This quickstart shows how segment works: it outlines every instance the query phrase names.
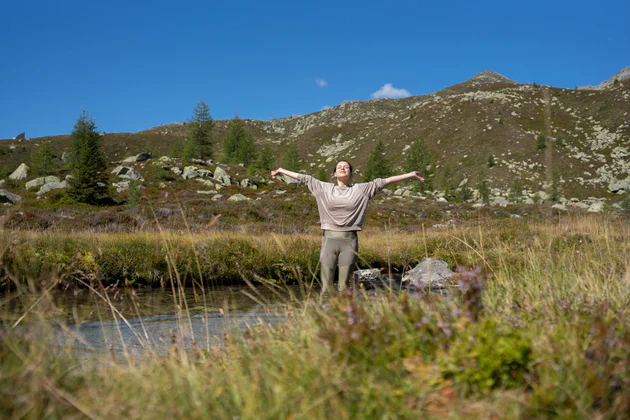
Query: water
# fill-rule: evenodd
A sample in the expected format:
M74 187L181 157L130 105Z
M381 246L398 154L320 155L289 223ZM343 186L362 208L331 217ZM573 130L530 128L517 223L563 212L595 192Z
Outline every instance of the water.
M226 331L236 332L262 325L268 327L273 327L284 321L287 308L300 294L299 288L285 288L280 292L272 292L267 289L252 289L248 287L220 287L202 294L199 289L182 291L156 290L151 291L125 290L98 295L87 290L12 297L6 297L8 311L13 314L29 314L17 323L19 328L43 322L54 326L53 344L71 349L77 356L84 357L110 355L115 359L125 359L128 355L141 359L155 354L164 355L175 349L181 350L207 349L217 345L222 345Z

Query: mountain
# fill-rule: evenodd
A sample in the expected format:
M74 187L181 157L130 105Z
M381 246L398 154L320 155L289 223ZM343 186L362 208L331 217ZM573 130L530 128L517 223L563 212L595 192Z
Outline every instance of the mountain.
M593 90L602 90L617 83L622 81L626 81L630 79L630 67L627 67L608 79L595 86L587 86L581 87L578 89Z
M259 146L268 145L279 158L287 144L295 143L306 172L316 174L321 167L329 171L338 159L350 159L359 177L376 140L385 142L388 156L398 171L402 170L407 149L413 141L423 139L435 156L435 185L440 190L447 182L475 186L478 178L485 177L496 195L505 195L512 186L519 184L529 193L550 190L553 179L565 198L613 197L614 187L630 179L630 67L594 88L568 89L518 83L490 70L483 71L468 80L431 94L400 99L380 99L365 101L351 101L314 113L265 121L243 120ZM156 156L172 154L175 146L183 137L187 128L184 123L159 126L137 133L108 133L103 136L104 148L112 165L130 155L150 150ZM69 146L68 135L9 142L0 146L0 179L4 178L22 162L29 163L32 153L41 142L50 140L59 157ZM216 121L216 139L215 156L219 156L228 121ZM544 135L545 150L537 150L537 142ZM495 166L489 169L488 162L492 156ZM449 172L452 179L442 179Z

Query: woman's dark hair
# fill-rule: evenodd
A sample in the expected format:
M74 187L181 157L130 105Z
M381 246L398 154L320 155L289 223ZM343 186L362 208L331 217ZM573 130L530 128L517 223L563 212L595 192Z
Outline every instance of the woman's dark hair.
M350 174L351 176L353 172L353 168L350 162L342 159L342 160L337 161L337 162L334 167L332 173L334 175L336 171L336 167L340 162L344 162L347 163L350 169Z

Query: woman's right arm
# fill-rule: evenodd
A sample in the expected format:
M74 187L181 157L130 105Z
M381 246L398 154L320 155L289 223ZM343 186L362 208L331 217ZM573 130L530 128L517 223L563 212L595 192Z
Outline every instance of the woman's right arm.
M298 179L298 173L287 170L282 168L277 168L279 169L273 170L271 172L271 176L275 176L279 174L282 174L290 177L296 179Z

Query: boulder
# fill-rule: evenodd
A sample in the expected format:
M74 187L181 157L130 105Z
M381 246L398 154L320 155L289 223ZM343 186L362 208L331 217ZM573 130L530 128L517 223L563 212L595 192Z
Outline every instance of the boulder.
M506 207L508 205L508 201L505 197L497 196L493 196L492 198L491 196L490 203L493 205L498 205L502 207Z
M39 195L44 194L54 189L58 189L69 188L70 186L68 182L64 180L65 181L59 182L49 182L43 185L40 190L35 194Z
M301 181L298 180L285 175L279 175L280 179L285 183L291 185L297 186L301 185Z
M603 212L604 210L604 202L602 201L597 201L593 203L592 203L588 209L587 212L597 212L595 213Z
M402 279L402 283L407 283L417 288L424 289L440 289L447 288L449 285L448 280L452 278L454 274L449 268L447 263L445 261L428 258L424 258L417 266L405 274Z
M55 176L45 176L47 177L43 177L37 178L26 183L25 187L28 189L40 186L52 182L58 182L61 180L57 177Z
M236 195L232 195L228 200L229 201L247 201L251 200L251 199L241 194L234 194Z
M28 174L28 170L29 168L26 164L22 163L13 173L9 175L9 179L14 180L21 180L27 178Z
M229 175L227 174L225 170L218 166L217 166L214 173L214 179L215 179L223 184L227 186L231 186L231 179Z
M218 194L217 194L213 196L212 199L214 201L218 200L224 197L222 196L224 195Z
M359 282L368 282L378 280L382 277L381 276L380 269L376 268L372 269L365 269L357 270L353 272L353 277L354 281Z
M125 158L122 162L125 163L144 162L152 158L152 153L148 152L143 152L137 155Z
M12 204L17 202L21 200L22 198L21 196L14 194L11 193L6 190L2 189L0 189L0 203L10 203Z
M113 185L115 187L117 192L119 193L123 191L128 190L130 183L130 181L123 181L116 183L112 183L112 187Z
M215 190L198 190L196 191L198 194L211 195L217 194L217 191Z
M181 175L183 171L178 167L171 167L171 171L175 174L177 175Z
M117 166L112 172L112 174L114 174L121 178L133 180L138 180L142 181L144 180L141 174L137 171L135 169L124 166Z
M188 167L184 167L184 169L181 175L183 179L191 179L196 178L201 176L200 172L197 170L198 168L194 166L186 166Z
M628 177L624 180L617 180L613 182L610 183L608 187L609 192L621 194L630 191L630 177Z
M555 209L563 211L568 211L568 209L565 205L561 204L558 203L551 206L554 210Z
M215 185L212 181L200 178L196 178L195 180L207 186L211 187Z

